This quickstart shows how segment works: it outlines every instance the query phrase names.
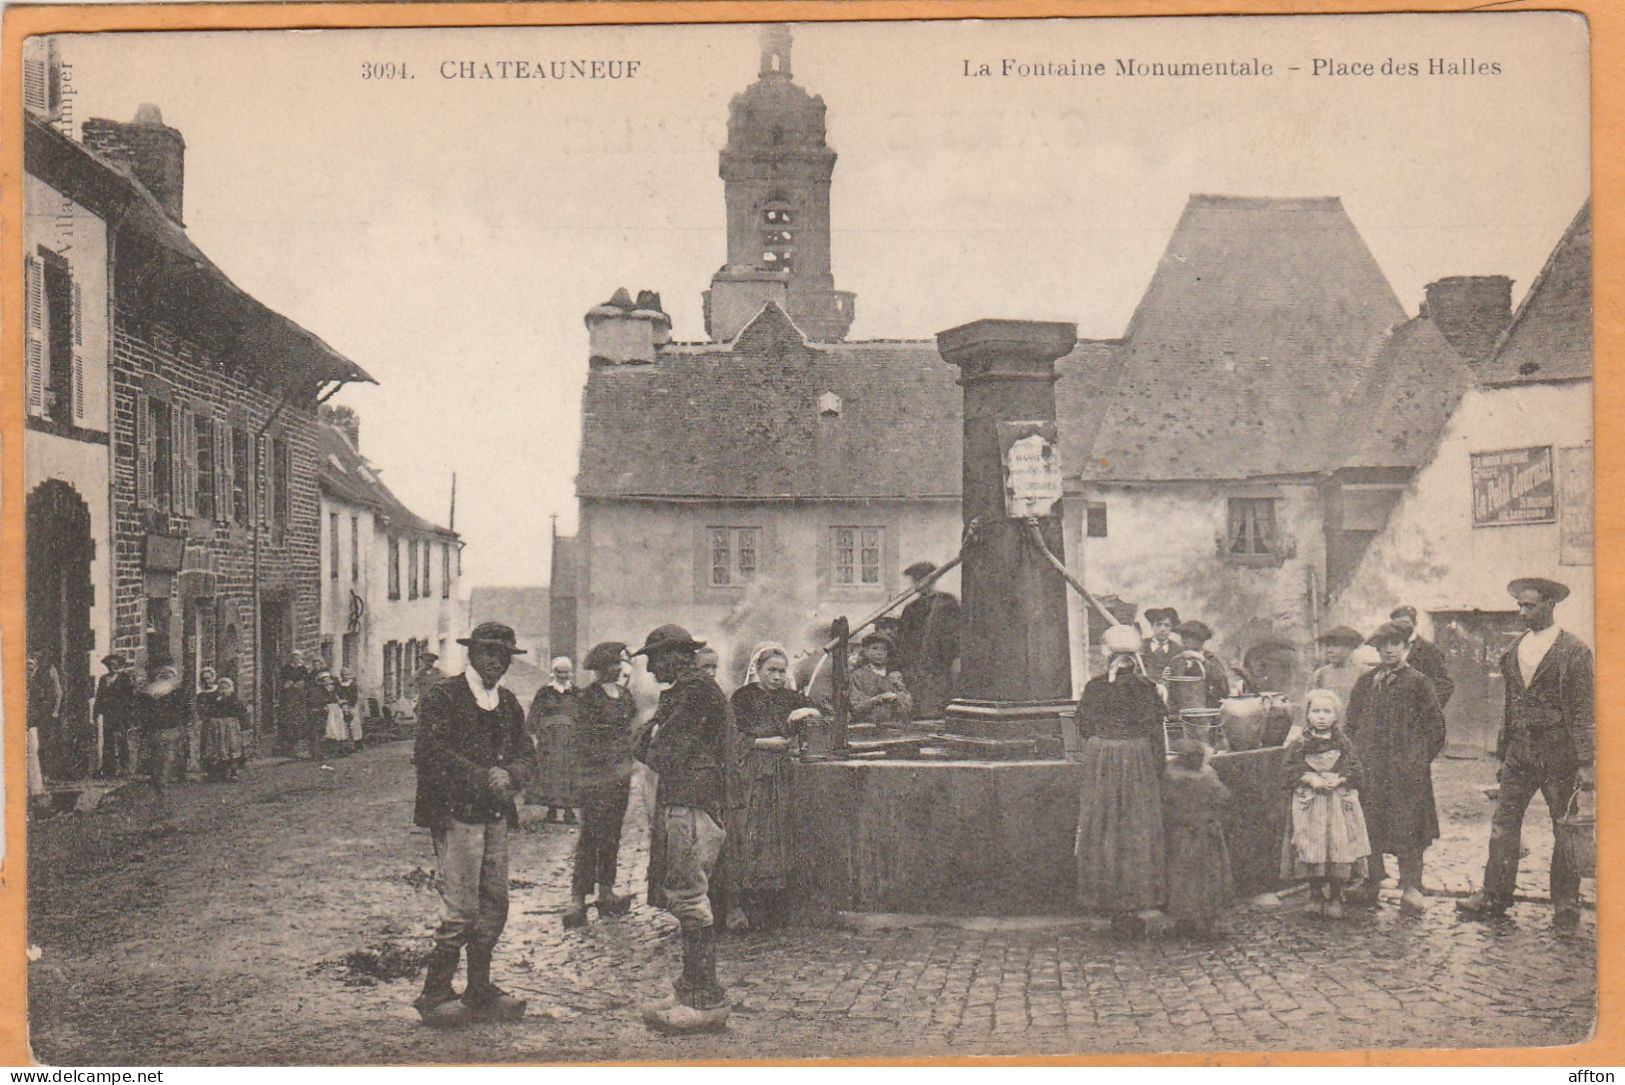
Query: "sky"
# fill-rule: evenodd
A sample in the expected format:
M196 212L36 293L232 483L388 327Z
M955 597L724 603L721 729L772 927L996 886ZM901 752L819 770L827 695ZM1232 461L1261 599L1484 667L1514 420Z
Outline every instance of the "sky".
M576 528L575 478L587 357L584 313L620 288L658 290L680 340L704 339L699 296L725 257L723 187L717 172L730 98L755 79L760 55L754 26L109 34L64 36L60 55L72 68L72 118L131 119L148 102L186 139L184 215L190 236L239 286L319 335L378 379L336 396L361 414L361 449L400 497L423 516L446 523L453 472L467 586L547 582L551 515L566 535ZM1405 307L1414 313L1426 283L1451 274L1509 274L1518 301L1589 190L1589 50L1583 18L1557 13L798 25L794 32L793 75L828 105L829 144L838 152L831 197L835 286L858 294L852 338L920 338L984 316L1075 322L1082 337L1120 336L1191 193L1339 197ZM1003 62L1104 62L1113 74L1118 62L1256 61L1274 66L1271 77L1002 76ZM448 80L461 61L637 60L636 77L618 80ZM1498 74L1384 75L1385 60L1427 67L1430 57ZM394 65L395 78L364 78L366 65ZM1355 69L1315 76L1315 59Z

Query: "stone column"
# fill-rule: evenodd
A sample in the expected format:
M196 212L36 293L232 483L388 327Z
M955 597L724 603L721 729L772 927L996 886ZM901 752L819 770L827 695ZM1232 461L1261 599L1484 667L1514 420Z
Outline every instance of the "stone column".
M1055 362L1077 344L1075 324L984 319L937 334L938 351L947 362L959 367L963 398L963 520L979 522L962 565L961 671L955 698L947 710L947 730L994 754L1031 752L1034 738L1058 739L1060 719L1070 712L1071 692L1067 583L1032 542L1025 521L1007 517L1000 423L1055 423ZM1052 554L1064 561L1063 528L1058 501L1049 515L1038 517L1039 531Z

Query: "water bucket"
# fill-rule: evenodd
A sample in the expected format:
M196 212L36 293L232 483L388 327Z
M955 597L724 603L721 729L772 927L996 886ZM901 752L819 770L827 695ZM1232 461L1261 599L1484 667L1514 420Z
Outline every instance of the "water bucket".
M1554 847L1566 857L1573 871L1580 877L1594 878L1596 874L1595 831L1595 814L1582 814L1578 808L1581 792L1577 789L1571 797L1566 814L1554 821L1555 838Z
M1185 737L1202 742L1215 751L1226 751L1230 748L1220 710L1202 708L1180 712L1180 719Z
M1207 685L1206 666L1199 658L1176 660L1176 664L1189 661L1196 664L1200 673L1194 676L1170 675L1165 679L1167 691L1167 701L1169 712L1178 714L1188 711L1207 709L1206 691Z

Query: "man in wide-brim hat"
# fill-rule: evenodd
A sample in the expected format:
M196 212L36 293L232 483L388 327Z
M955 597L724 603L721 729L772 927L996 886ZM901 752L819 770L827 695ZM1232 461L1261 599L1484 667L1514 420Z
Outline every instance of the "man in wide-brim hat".
M903 675L914 699L917 719L939 719L954 694L959 670L961 611L960 603L954 595L938 589L938 566L928 561L916 561L903 570L918 592L917 596L902 609L893 663Z
M648 671L666 687L639 745L639 757L657 774L656 825L652 832L651 870L660 872L664 906L680 921L684 972L674 985L674 996L646 1004L642 1011L646 1023L663 1031L688 1032L722 1028L728 1017L728 999L716 976L716 944L714 918L709 899L710 884L726 839L724 824L726 744L730 730L729 702L715 681L696 666L695 653L705 645L681 626L669 624L654 629L634 656L646 656Z
M1536 790L1543 794L1553 823L1565 816L1576 791L1595 788L1593 657L1590 649L1556 622L1554 608L1570 594L1567 585L1545 578L1524 576L1507 585L1527 630L1499 659L1505 683L1505 710L1497 745L1499 791L1492 816L1488 859L1481 891L1458 903L1458 910L1477 919L1502 914L1511 903L1519 864L1521 828L1525 811ZM1559 927L1573 927L1579 922L1579 878L1563 848L1555 848L1550 873L1551 897Z
M486 621L457 643L467 647L468 667L463 673L436 681L419 699L415 756L418 780L414 823L431 830L442 909L422 993L415 1004L425 1024L448 1027L473 1019L516 1020L523 1016L526 1003L507 994L490 980L493 951L504 928L508 909L508 830L518 827L514 798L532 774L534 751L524 727L524 714L514 693L498 685L515 655L523 654L510 627ZM451 985L463 950L467 952L467 984L460 1001Z

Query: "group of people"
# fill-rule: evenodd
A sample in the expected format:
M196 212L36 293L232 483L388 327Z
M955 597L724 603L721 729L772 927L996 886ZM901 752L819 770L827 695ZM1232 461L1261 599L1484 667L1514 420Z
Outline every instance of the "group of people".
M96 774L108 779L145 774L160 799L167 795L168 785L183 778L194 757L207 780L236 781L245 764L251 730L249 711L237 694L234 678L219 675L212 665L201 668L196 689L189 689L172 660L160 654L149 658L144 672L123 655L115 652L102 658L105 673L98 678L92 706L92 717L101 739ZM51 690L36 659L28 659L31 716L27 776L30 796L45 794L45 777L38 763L33 710L37 699L45 711L44 695Z
M364 734L360 690L352 670L344 667L336 676L319 655L308 657L296 649L278 671L277 688L278 744L282 753L290 757L299 757L302 743L305 758L318 761L329 756L354 752L363 746ZM431 652L424 657L431 668L437 658Z
M677 1031L717 1027L727 1019L727 998L716 977L716 928L709 896L733 819L729 782L748 772L759 801L776 802L774 766L754 764L754 753L787 749L799 707L781 697L789 662L782 651L760 650L753 657L752 693L739 717L697 656L705 645L674 624L654 629L636 653L620 642L598 643L583 661L594 682L578 691L560 666L532 703L529 723L514 694L499 684L515 656L524 654L511 627L486 621L459 642L468 648L468 671L435 683L419 697L415 756L418 778L415 821L432 832L443 912L417 1008L425 1023L444 1027L474 1020L516 1020L526 1005L493 983L490 962L508 910L507 830L517 826L516 797L538 781L538 728L561 720L572 736L572 800L582 810L566 929L586 924L588 892L600 916L624 914L632 901L614 892L621 826L628 803L634 758L658 774L650 862L651 894L680 921L684 964L671 996L644 1007L651 1025ZM637 710L628 685L630 660L644 655L650 675L666 687L647 726L636 731ZM466 955L466 987L459 997L451 984Z
M1301 714L1281 759L1280 788L1288 794L1289 817L1280 852L1282 880L1308 882L1311 915L1340 918L1346 901L1375 908L1388 854L1397 858L1401 911L1422 913L1424 852L1440 834L1430 766L1446 745L1443 707L1454 690L1440 649L1417 635L1415 608L1401 607L1367 638L1343 626L1320 637L1328 655L1301 701ZM1196 633L1175 650L1164 645L1173 626L1168 610L1149 614L1155 633L1144 641L1134 626L1116 625L1105 633L1106 671L1087 683L1076 713L1084 766L1076 846L1079 900L1085 908L1111 915L1117 930L1135 933L1159 910L1183 926L1210 931L1232 898L1233 887L1223 827L1231 797L1207 760L1212 751L1191 738L1177 741L1170 761L1165 726L1170 710L1158 685L1201 649L1206 629L1180 626L1179 634ZM1508 585L1527 630L1501 658L1507 701L1496 755L1501 765L1483 888L1456 906L1473 919L1497 916L1509 907L1516 878L1523 815L1535 791L1543 793L1554 822L1565 814L1576 791L1595 787L1591 650L1556 624L1554 609L1568 594L1567 586L1542 578L1519 578ZM1551 888L1557 924L1569 928L1579 921L1578 878L1563 848L1554 853ZM1361 645L1376 650L1377 663L1367 668L1350 658Z

